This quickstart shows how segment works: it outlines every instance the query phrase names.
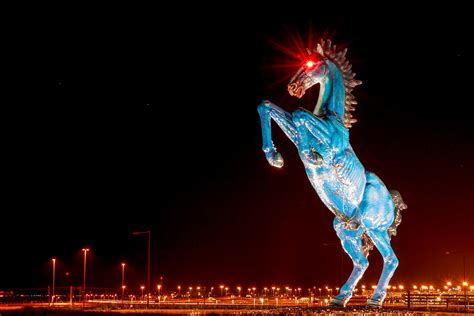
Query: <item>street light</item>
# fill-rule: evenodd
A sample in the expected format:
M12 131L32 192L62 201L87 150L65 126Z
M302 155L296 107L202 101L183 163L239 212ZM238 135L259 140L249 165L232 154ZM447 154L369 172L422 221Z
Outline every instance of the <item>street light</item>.
M54 257L52 260L52 291L51 304L54 305L55 289L55 270L56 260Z
M144 292L145 286L141 286L142 296L142 300L144 300Z
M83 278L83 307L85 306L86 292L86 271L87 253L91 250L88 248L83 248L82 250L84 253L84 261Z
M223 297L223 293L224 285L220 285L221 293L221 297Z
M124 279L125 265L127 264L123 263L121 264L122 268L122 280L121 284L122 292L122 303L123 305L124 295L124 290L125 288L124 283Z
M143 231L141 232L133 232L133 235L137 235L146 234L148 235L148 257L147 262L148 260L147 279L147 293L148 291L147 300L147 309L149 306L149 300L150 282L150 250L151 236L151 232L149 231Z
M241 288L239 285L237 288L238 292L238 295L240 298L241 294Z

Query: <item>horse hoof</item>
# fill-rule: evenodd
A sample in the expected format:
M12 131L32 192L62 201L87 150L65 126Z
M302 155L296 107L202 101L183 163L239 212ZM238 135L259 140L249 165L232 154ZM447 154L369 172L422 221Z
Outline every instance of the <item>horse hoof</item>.
M346 305L346 301L340 299L334 298L333 298L329 304L329 306L334 307L345 307Z
M278 168L282 168L284 164L284 161L282 156L279 152L273 151L274 152L269 152L267 155L267 159L271 166Z
M379 309L382 308L382 302L377 300L369 299L368 298L367 305L367 306L371 308L375 308Z

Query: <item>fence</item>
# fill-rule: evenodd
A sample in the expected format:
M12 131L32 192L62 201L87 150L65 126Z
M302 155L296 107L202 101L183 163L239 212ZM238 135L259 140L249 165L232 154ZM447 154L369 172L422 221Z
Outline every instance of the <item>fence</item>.
M474 295L472 294L459 293L455 294L435 293L427 293L423 294L419 293L412 293L409 291L402 295L402 302L406 305L408 309L420 307L445 307L447 310L451 307L464 307L465 309L469 309L469 307L474 307Z

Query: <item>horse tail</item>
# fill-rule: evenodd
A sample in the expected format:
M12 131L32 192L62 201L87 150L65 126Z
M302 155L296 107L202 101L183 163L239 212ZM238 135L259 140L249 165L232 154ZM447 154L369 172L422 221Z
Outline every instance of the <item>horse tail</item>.
M391 197L395 205L395 216L394 220L392 224L388 229L388 233L390 238L393 236L396 236L397 232L397 228L400 224L402 220L401 211L407 208L407 206L403 200L400 193L398 191L394 190L390 190Z
M388 229L388 233L389 237L396 236L397 232L397 228L400 224L402 219L401 211L407 208L407 206L404 202L399 192L395 190L390 190L390 194L395 206L395 216L394 220L392 224ZM374 246L374 244L370 237L364 232L361 237L362 239L362 248L365 256L367 257Z
M372 248L373 250L374 244L372 240L367 234L368 233L364 232L361 237L362 243L362 249L364 254L367 259Z

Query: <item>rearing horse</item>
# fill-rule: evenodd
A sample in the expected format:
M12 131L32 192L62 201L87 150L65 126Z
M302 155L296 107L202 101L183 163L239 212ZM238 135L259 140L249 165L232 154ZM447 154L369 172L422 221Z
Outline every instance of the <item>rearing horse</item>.
M366 304L380 308L386 296L386 289L398 265L398 260L390 244L391 235L396 235L396 229L401 221L400 211L407 207L397 190L389 192L384 184L374 173L366 171L354 152L349 142L349 129L356 121L350 113L357 102L351 92L354 87L362 83L354 79L355 75L351 70L351 66L345 57L347 49L338 52L329 40L322 40L312 51L308 51L307 59L290 81L288 88L290 95L301 98L309 88L318 83L320 87L319 98L313 113L299 108L291 114L268 101L263 101L258 107L262 128L263 144L262 148L270 165L281 168L284 162L282 157L273 144L271 133L271 118L275 121L285 134L296 146L310 182L323 202L335 215L333 226L345 251L353 261L353 270L348 280L341 288L339 293L330 303L336 306L345 306L352 296L353 290L369 265L367 258L369 250L375 245L383 257L384 265L377 287Z

